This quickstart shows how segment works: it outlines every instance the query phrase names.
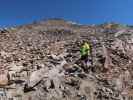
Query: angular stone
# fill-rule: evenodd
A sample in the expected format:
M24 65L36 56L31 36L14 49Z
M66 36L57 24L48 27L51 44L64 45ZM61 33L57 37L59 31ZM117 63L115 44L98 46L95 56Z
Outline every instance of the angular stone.
M46 76L47 77L46 73L47 71L48 70L41 69L36 71L35 71L31 73L28 86L31 87L33 87L39 82Z
M3 86L8 85L9 81L8 73L6 72L0 72L0 86Z

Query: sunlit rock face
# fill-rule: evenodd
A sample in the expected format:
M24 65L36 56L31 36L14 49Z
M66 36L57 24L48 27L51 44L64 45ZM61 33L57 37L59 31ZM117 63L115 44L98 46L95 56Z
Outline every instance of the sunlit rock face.
M9 28L0 29L0 100L132 100L133 96L133 67L132 69L133 63L133 26L125 26L118 24L112 23L97 25L83 25L69 21L67 21L60 19L53 19L51 20L36 22L32 24ZM88 41L91 46L91 54L92 55L88 56L89 61L85 65L84 61L81 61L80 51L80 46L83 41Z

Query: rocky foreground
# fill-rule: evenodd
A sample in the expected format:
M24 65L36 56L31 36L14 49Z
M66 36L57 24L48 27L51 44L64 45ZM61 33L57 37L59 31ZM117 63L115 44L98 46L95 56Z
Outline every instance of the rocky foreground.
M62 20L56 20L52 19L54 20L43 21L23 26L16 27L14 28L0 29L0 100L133 100L133 42L133 27L129 26L124 26L117 24L89 25L78 25L78 24ZM80 57L79 48L82 40L87 40L91 43L92 49L92 53L90 58L92 62L87 72L83 69L84 65L80 61Z

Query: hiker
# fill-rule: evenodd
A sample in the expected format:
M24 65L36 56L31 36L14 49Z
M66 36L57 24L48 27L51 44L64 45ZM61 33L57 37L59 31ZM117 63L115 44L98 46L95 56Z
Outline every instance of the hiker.
M81 59L80 59L83 63L83 68L84 70L88 69L91 64L91 62L89 58L91 54L91 47L89 43L90 42L84 41L83 42L81 45L80 49Z

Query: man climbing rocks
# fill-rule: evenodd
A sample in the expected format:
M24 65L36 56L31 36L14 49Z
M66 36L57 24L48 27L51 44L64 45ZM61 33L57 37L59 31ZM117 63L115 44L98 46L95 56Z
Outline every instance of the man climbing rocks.
M89 43L90 42L84 41L83 42L81 45L80 49L81 59L80 60L82 61L83 65L84 66L82 66L84 70L88 69L88 68L91 64L91 62L89 58L91 54L91 47Z
M81 59L83 60L87 60L88 56L89 54L90 56L90 44L88 42L84 41L81 46L80 49Z

